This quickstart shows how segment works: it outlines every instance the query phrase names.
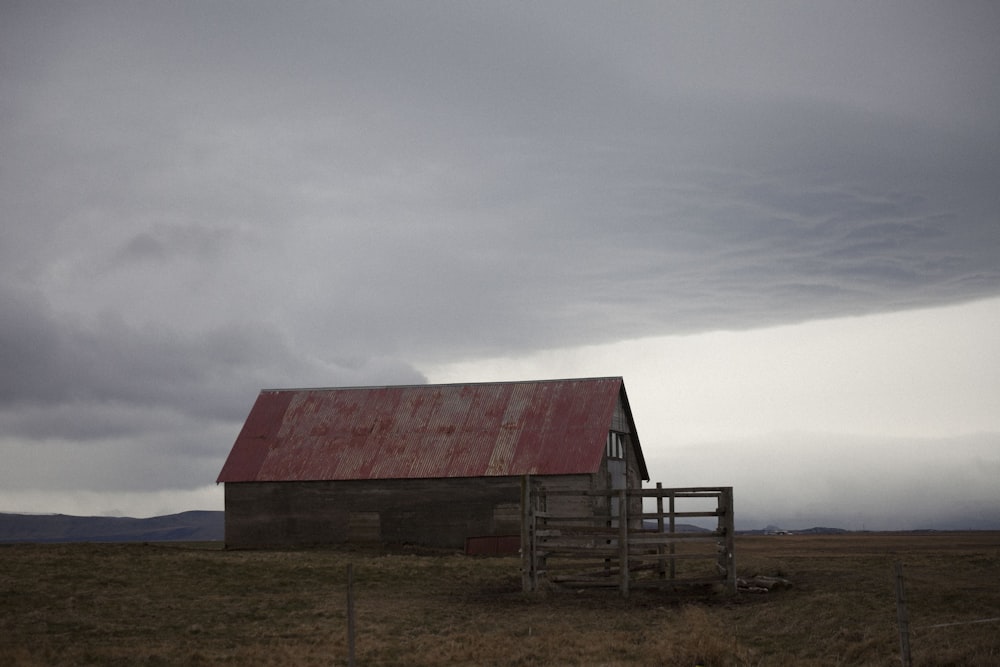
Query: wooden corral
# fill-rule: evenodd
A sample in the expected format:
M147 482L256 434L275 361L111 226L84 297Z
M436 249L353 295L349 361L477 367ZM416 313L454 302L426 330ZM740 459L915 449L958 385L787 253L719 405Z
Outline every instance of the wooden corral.
M544 482L525 477L522 484L522 582L524 591L536 591L547 584L576 588L595 587L615 587L627 598L630 589L654 587L678 591L701 587L716 587L724 593L735 593L737 584L734 553L733 487L664 488L659 483L655 489L627 489L581 492L548 488ZM567 513L560 499L598 496L612 507L614 516L603 513ZM688 520L707 517L715 518L715 530L695 531L678 531L678 519Z

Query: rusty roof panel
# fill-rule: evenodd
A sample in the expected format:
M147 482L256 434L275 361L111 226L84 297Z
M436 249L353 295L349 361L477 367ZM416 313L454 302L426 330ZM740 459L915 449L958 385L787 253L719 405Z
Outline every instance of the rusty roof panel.
M599 469L612 416L620 395L626 402L622 377L542 381L324 389L262 390L218 478L217 482L332 480L574 474L595 472Z
M219 480L228 479L252 479L257 473L265 460L282 424L290 401L295 395L285 392L261 392L258 397L236 441L239 445L239 455L235 455L237 449L235 445L219 475Z

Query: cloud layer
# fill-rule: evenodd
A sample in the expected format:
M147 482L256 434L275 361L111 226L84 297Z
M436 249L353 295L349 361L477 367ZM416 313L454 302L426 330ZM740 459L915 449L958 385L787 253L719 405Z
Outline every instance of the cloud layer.
M553 3L542 6L490 6L443 2L272 6L267 3L91 3L69 6L14 2L0 10L0 365L0 431L40 471L67 443L106 451L98 465L133 472L160 452L192 449L220 462L229 443L216 438L237 426L259 387L420 382L427 364L658 335L737 329L964 302L1000 293L1000 107L998 11L992 4L737 5ZM215 475L157 466L168 473L132 475L157 488L202 486ZM32 472L23 484L57 486L66 477Z

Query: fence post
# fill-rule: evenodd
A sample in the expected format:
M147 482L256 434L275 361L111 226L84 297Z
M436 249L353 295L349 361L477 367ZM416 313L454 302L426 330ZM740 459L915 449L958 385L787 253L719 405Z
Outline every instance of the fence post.
M909 639L909 633L908 614L905 597L902 567L902 563L898 561L895 564L895 583L897 607L897 618L900 638L901 660L902 667L910 667L912 663Z
M530 507L532 502L531 483L530 475L523 475L521 479L521 537L520 542L522 573L522 591L527 592L534 590L532 584L533 576L534 549L531 541L531 535L530 522L532 518Z
M622 596L627 598L629 594L629 537L627 501L627 489L618 489L619 507L619 549L620 571L620 588Z
M663 502L662 483L657 482L656 486L657 492L656 498L657 526L657 533L661 540L664 532L663 507ZM659 557L658 562L658 575L661 579L665 578L666 574L664 552L665 554L665 547L662 542L657 545L657 553Z
M730 593L735 595L737 591L737 583L735 561L735 524L733 506L733 487L722 487L725 516L719 518L723 520L723 529L725 533L724 545L726 560L725 564L726 569L727 587Z
M356 663L355 650L355 617L353 587L353 571L352 564L347 564L347 615L348 663L349 667L355 667Z
M671 535L671 539L669 549L670 557L670 580L673 581L676 579L676 558L674 557L676 553L676 544L673 538L676 528L676 519L675 514L676 510L675 493L672 489L669 494L669 531Z

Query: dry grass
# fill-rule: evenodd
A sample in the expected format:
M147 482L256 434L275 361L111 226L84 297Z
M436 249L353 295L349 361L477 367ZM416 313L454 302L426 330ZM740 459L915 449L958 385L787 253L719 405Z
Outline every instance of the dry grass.
M346 664L346 567L353 563L357 606L357 653L359 665L876 665L899 664L892 564L904 562L915 665L1000 665L1000 623L970 624L931 629L928 625L1000 617L1000 535L993 533L748 537L736 540L740 575L761 574L786 576L796 585L790 590L726 600L676 601L654 592L637 592L624 601L611 591L522 594L516 558L475 559L451 554L387 554L340 550L269 552L229 552L207 545L20 545L0 547L0 664L50 665Z

